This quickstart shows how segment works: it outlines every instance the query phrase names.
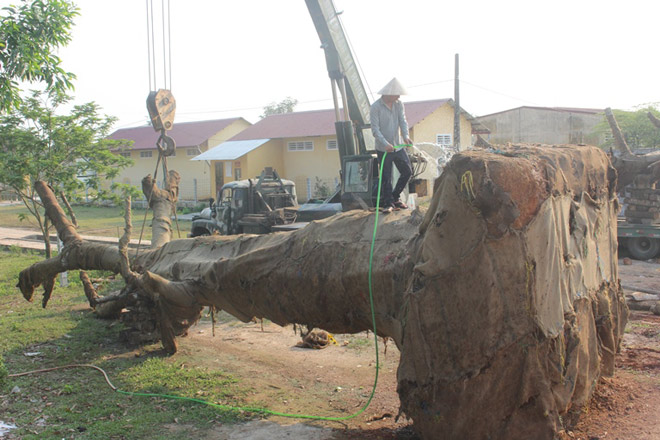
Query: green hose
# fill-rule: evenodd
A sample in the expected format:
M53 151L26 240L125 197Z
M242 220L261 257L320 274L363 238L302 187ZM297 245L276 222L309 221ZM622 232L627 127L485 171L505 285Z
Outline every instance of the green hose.
M279 412L261 408L243 407L239 407L217 404L198 399L176 396L153 393L144 393L128 392L117 389L115 390L119 393L135 396L156 397L184 400L195 402L227 410L241 410L255 413L279 416L283 417L330 421L341 421L351 419L356 417L363 413L368 407L373 399L377 387L380 367L377 333L372 285L372 277L373 257L378 224L383 165L387 152L383 156L379 170L378 189L377 194L375 219L370 251L368 276L369 296L373 328L375 352L376 356L376 368L374 382L370 395L366 403L356 412L347 416L337 417L331 417L317 416L302 414L292 414ZM393 148L399 149L408 145L398 145Z
M382 174L384 162L387 152L385 152L382 159L379 169L378 189L377 194L375 219L372 239L370 248L368 278L369 296L373 329L376 360L376 368L373 388L367 401L361 409L351 415L339 417L327 417L302 414L292 414L279 412L261 408L224 405L193 398L157 393L148 393L125 391L119 389L112 384L104 370L94 365L86 364L78 364L33 371L9 375L9 377L16 377L34 373L38 373L68 368L85 367L93 368L101 372L109 386L116 392L122 394L131 396L154 397L186 401L198 403L225 410L237 410L261 414L293 418L330 421L342 421L354 418L363 413L369 406L373 399L377 387L380 367L377 333L372 285L372 271L373 259L379 214L380 198L382 182ZM411 145L404 144L394 146L395 150Z
M379 216L380 198L382 183L382 177L383 167L387 152L385 152L381 161L379 169L378 188L377 193L375 219L370 251L368 277L369 296L373 329L376 360L376 368L373 388L367 401L361 409L351 415L339 417L327 417L302 414L292 414L279 412L261 408L243 407L239 407L217 404L198 399L153 393L146 393L128 392L117 389L115 391L119 393L135 396L158 397L195 402L226 410L241 410L249 412L292 418L332 421L341 421L351 419L363 413L369 406L374 397L378 382L380 364L374 303L373 299L372 278L373 257ZM410 145L406 144L393 146L396 151Z

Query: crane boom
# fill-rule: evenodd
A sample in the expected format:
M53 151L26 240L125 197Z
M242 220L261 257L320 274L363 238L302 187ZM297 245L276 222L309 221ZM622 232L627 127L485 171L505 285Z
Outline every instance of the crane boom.
M362 129L369 127L370 119L370 103L355 61L353 56L336 9L332 0L305 0L325 53L328 74L333 81L333 95L335 95L334 82L338 85L344 100L344 108L348 108L349 119L355 124L360 153L364 154L366 150L362 136ZM336 115L340 114L337 101L335 100ZM339 138L343 136L338 132Z
M378 175L377 157L373 148L367 149L367 142L374 141L370 131L370 103L336 9L332 0L305 0L307 6L324 50L328 72L331 82L336 118L335 127L341 166L341 197L342 210L363 209L376 206L377 202L374 190ZM340 92L344 111L340 110L337 94L337 88Z

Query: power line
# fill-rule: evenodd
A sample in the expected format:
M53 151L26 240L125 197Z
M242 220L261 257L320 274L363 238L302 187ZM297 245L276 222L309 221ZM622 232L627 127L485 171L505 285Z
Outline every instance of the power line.
M534 105L538 106L542 105L535 102L496 91L464 80L460 80L460 82L465 84L485 91L512 99ZM415 88L438 84L445 83L453 81L453 79L444 80L426 83L409 86L406 86L411 89Z
M222 113L240 111L257 110L261 110L267 105L260 105L262 106L249 107L235 108L231 109L215 110L201 110L185 112L177 112L178 114L183 115L187 115L207 113ZM331 102L332 100L331 98L318 99L298 102L298 104L308 104L322 102Z
M180 115L213 114L258 110L262 110L267 104L263 105L246 107L240 107L225 109L196 110L184 112L176 112ZM509 95L504 93L498 92L488 88L474 84L465 80L461 80L461 82L476 88L484 90L494 94L500 95L512 99L535 105L540 105L540 104L527 100ZM418 84L407 86L410 89L451 82L454 80L452 79L447 79L445 80L435 81ZM302 105L327 102L332 102L332 98L322 98L298 102L298 104ZM119 128L122 128L131 124L126 124ZM143 122L143 120L139 120L138 122Z
M503 93L492 90L485 87L474 84L464 80L460 82L467 84L476 88L484 90L494 94L500 95L505 97L523 102L537 106L540 106L541 104L521 98L516 97Z
M178 114L183 115L187 115L207 113L222 113L238 111L258 110L262 110L266 105L260 105L262 106L248 107L234 108L230 109L214 110L200 110L185 112L178 112ZM332 102L332 98L320 98L304 101L297 102L300 104L308 104L324 102ZM414 85L407 87L409 88L413 88L436 84L453 81L453 79L448 79L450 80L445 80Z
M145 123L145 124L149 122L149 117L145 115L143 118L130 122L125 123L120 126L114 127L112 129L116 130L124 128L131 128L135 126L135 124L140 123Z
M446 79L448 80L443 80L439 81L431 82L420 84L415 85L407 86L407 88L414 88L426 86L431 85L439 84L453 81L453 79Z

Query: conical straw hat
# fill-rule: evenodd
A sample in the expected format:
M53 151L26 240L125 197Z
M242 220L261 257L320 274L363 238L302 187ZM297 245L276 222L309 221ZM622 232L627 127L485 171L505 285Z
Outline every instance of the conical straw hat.
M394 78L384 86L377 94L384 95L406 95L407 93L405 87L401 84L397 78Z

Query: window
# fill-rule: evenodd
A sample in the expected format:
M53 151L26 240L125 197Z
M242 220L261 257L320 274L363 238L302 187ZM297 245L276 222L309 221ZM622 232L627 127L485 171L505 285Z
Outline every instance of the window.
M453 144L452 139L452 135L450 134L437 134L436 137L436 143L442 145L448 146L452 146Z
M329 139L331 140L327 140L327 150L337 150L338 148L337 140L335 139Z
M346 161L345 165L346 169L346 177L344 183L344 191L349 192L369 192L369 174L371 171L370 164L370 160L352 160L350 161Z
M188 148L190 149L187 149L186 154L188 156L197 156L199 154L197 149L192 148Z
M124 157L129 158L131 157L131 153L129 152L120 152L120 155Z
M314 147L313 142L311 141L290 141L292 142L288 142L288 151L313 151Z
M141 151L140 153L140 157L143 158L151 158L153 152L151 151Z
M234 180L240 180L241 178L241 169L239 168L235 168L234 171Z

